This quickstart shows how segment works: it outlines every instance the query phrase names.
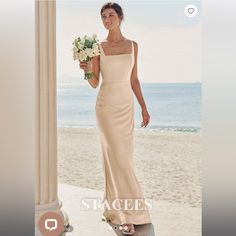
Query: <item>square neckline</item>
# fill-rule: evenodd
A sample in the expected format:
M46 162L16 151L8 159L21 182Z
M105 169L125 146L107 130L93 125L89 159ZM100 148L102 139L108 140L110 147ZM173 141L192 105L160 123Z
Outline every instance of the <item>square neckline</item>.
M103 49L102 44L101 42L100 44L101 50L103 54L105 57L116 56L131 55L133 55L134 51L133 42L132 40L128 40L131 42L131 53L116 54L112 55L106 55Z

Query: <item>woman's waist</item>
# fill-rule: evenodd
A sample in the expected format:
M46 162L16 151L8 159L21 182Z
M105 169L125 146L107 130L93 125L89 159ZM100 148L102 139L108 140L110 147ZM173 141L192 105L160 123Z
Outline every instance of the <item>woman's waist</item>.
M100 87L99 89L99 93L102 94L102 93L107 94L128 94L132 92L132 87L130 82L102 82Z
M119 81L115 80L103 80L101 84L101 86L107 85L111 85L109 86L113 85L117 85L130 84L131 83L130 80L117 80Z
M133 94L132 88L130 84L131 83L127 83L118 82L114 83L102 83L102 85L100 87L97 97L97 99L111 99L109 98L116 99L129 100L132 98Z
M97 96L96 103L96 105L122 105L122 106L126 104L130 104L130 105L134 103L133 93L131 91L127 92L121 91L123 92L114 92L112 93L108 92L108 93L104 91L100 91Z

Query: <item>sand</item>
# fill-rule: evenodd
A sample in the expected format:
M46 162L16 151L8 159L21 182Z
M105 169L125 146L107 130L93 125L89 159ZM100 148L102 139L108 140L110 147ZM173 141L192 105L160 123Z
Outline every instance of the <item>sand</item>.
M202 204L201 193L202 146L201 143L202 136L201 132L194 133L190 132L158 131L151 131L147 129L139 130L135 129L134 158L135 172L140 183L146 198L152 198L157 201L165 201L171 203L176 203L195 208L201 208ZM102 191L104 190L104 178L102 166L102 158L99 134L97 128L64 128L60 127L58 130L58 173L59 183L63 183Z

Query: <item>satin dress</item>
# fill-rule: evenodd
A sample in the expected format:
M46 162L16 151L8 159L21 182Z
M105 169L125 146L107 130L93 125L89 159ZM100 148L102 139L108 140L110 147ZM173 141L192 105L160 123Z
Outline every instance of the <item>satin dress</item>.
M151 223L149 211L145 208L144 203L145 199L141 188L134 171L133 157L134 139L134 101L133 92L130 81L132 69L134 65L134 48L133 41L130 41L132 49L132 53L115 55L105 55L103 48L100 42L99 46L101 51L100 58L100 70L102 77L102 81L98 93L95 106L96 116L96 120L100 136L104 174L105 178L105 188L103 201L104 207L103 217L109 222L116 224L132 223L137 225L142 224ZM135 208L135 204L139 204L139 208Z

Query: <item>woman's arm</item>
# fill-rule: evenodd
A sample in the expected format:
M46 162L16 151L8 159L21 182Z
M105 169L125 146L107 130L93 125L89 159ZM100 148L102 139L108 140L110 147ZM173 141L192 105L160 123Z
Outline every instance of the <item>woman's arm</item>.
M96 88L98 86L100 77L100 56L94 56L88 63L86 62L80 62L80 68L84 70L84 72L93 72L94 74L94 76L90 79L88 79L89 84L94 88Z
M141 125L146 127L149 122L150 118L150 116L147 111L147 109L142 93L139 81L137 74L137 67L138 49L138 44L134 41L133 40L134 46L134 66L132 70L131 77L131 86L134 93L140 105L142 111L143 121Z

